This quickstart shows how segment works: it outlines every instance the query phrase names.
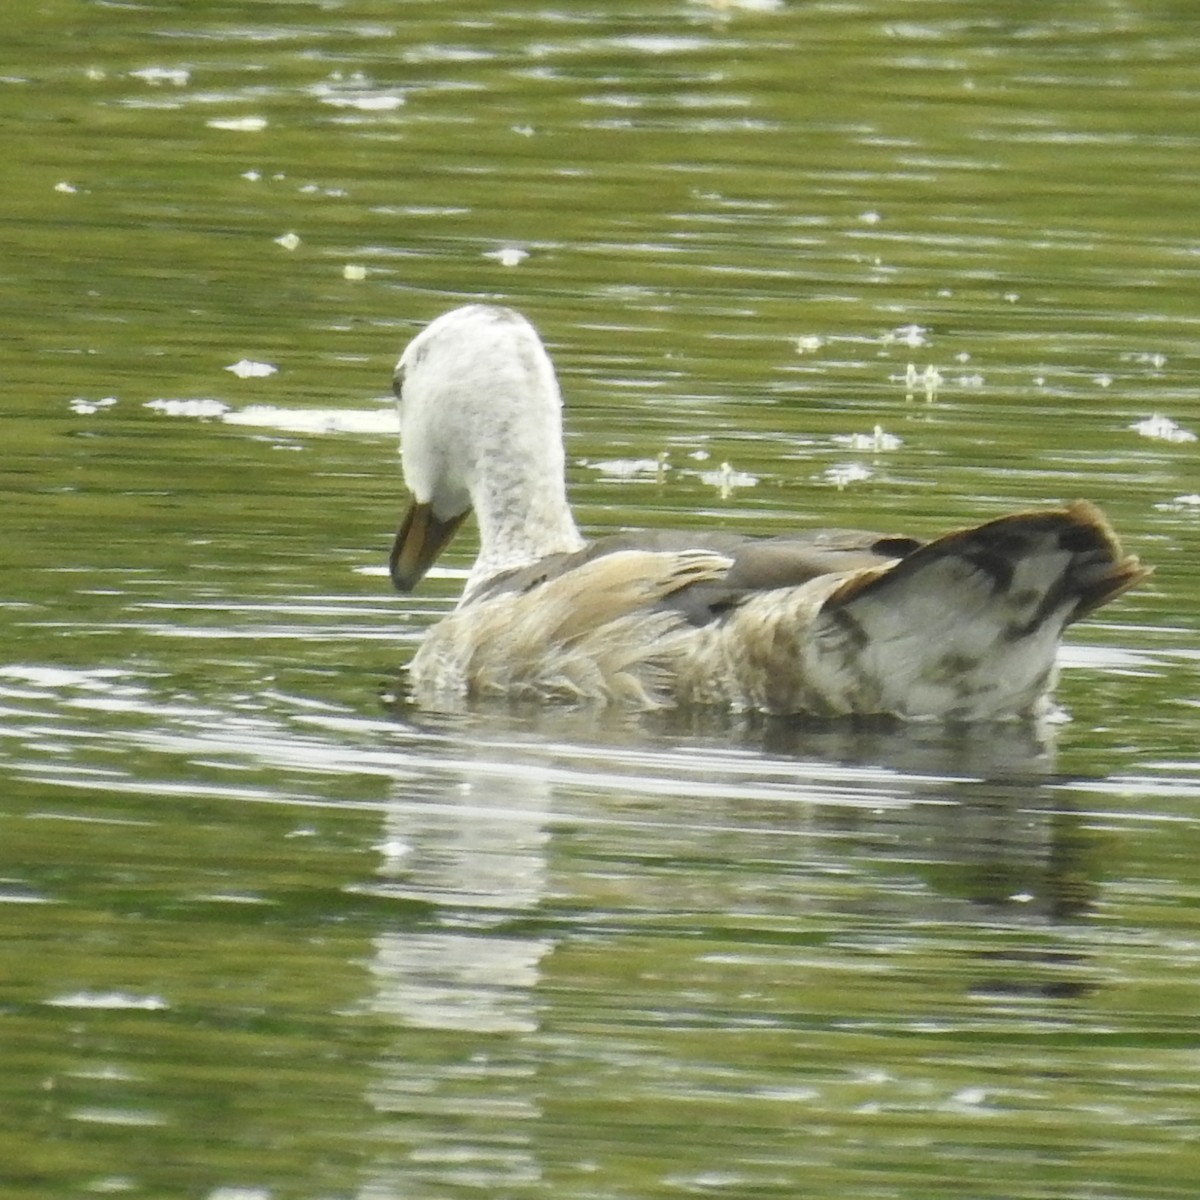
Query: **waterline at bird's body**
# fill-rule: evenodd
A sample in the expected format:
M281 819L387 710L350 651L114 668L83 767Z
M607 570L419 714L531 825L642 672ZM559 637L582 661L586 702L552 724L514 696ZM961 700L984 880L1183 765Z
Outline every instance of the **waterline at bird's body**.
M656 706L709 705L766 712L978 721L1038 716L1049 706L1061 630L1143 579L1149 571L1123 552L1101 512L1089 502L1005 516L931 541L832 529L757 540L721 532L660 531L585 541L572 518L565 490L560 393L552 364L534 328L512 309L473 304L442 315L411 341L396 368L403 468L413 499L393 546L390 571L398 589L412 589L472 509L478 519L481 548L456 610L430 630L409 668L415 698L429 707L455 707L467 698L488 696Z

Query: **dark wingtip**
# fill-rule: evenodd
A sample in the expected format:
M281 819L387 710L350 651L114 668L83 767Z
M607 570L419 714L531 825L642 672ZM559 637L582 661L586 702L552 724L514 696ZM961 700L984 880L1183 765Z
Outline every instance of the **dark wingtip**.
M824 601L826 611L847 604L875 588L890 587L926 567L932 560L949 555L963 557L992 580L996 594L1010 591L1016 562L1046 539L1070 556L1059 579L1048 584L1042 608L1049 612L1069 597L1075 600L1064 622L1068 624L1088 615L1148 578L1153 572L1135 556L1126 555L1115 532L1101 510L1091 501L1079 500L1063 508L1014 513L977 526L952 532L918 549L896 563L851 575Z

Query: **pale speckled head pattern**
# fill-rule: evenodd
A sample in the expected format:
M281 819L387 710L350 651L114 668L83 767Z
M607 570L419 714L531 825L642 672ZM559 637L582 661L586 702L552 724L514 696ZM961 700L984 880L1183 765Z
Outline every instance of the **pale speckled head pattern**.
M402 463L406 482L416 502L430 505L436 518L444 522L473 507L479 526L480 552L464 594L467 598L475 586L499 572L531 564L550 554L580 549L584 544L570 512L565 491L560 392L552 364L533 325L512 309L479 304L456 309L437 318L410 342L396 366L395 387L399 408Z

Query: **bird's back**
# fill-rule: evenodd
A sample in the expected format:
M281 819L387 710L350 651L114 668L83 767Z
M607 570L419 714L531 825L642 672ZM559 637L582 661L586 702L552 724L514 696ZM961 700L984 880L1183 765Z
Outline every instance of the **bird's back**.
M602 541L494 579L432 631L411 666L418 699L441 706L473 695L659 705L713 705L775 713L810 713L825 716L890 714L901 718L976 721L1037 715L1048 703L1062 628L1115 597L1149 574L1135 559L1126 556L1097 508L1082 501L1067 508L1014 514L925 543L912 539L836 531L754 541L722 535L663 534Z

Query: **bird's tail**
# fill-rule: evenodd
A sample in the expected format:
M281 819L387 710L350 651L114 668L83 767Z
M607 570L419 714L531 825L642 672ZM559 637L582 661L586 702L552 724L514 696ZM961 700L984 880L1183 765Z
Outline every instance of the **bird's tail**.
M1057 644L1063 628L1118 596L1151 574L1135 557L1125 555L1107 520L1093 504L1081 501L1064 508L1014 514L940 537L892 563L851 572L822 584L823 595L814 596L811 588L794 589L791 616L781 610L783 596L747 604L737 621L757 620L770 631L775 662L788 657L800 667L789 672L747 666L743 678L751 682L750 706L778 712L887 713L909 718L975 721L1033 715L1045 706L1054 680Z

